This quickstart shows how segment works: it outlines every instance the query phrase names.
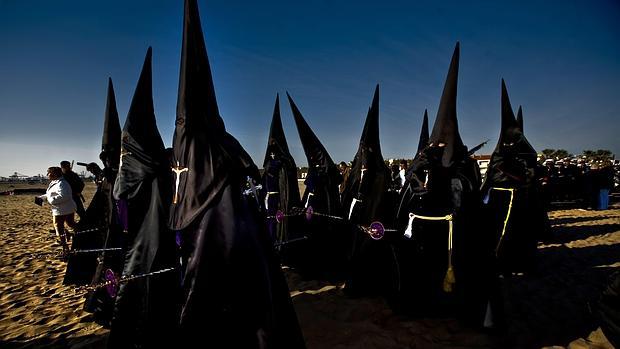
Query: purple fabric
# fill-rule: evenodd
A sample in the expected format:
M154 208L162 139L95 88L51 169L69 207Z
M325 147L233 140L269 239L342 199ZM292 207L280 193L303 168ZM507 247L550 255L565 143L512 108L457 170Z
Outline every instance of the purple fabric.
M118 222L121 226L123 230L123 231L127 232L128 230L128 207L126 199L115 200L118 216Z

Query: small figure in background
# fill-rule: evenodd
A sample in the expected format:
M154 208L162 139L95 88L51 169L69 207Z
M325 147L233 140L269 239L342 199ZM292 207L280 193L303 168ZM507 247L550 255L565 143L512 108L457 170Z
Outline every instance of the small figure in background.
M85 215L85 210L83 204L84 199L82 195L83 190L85 185L83 181L76 173L72 171L72 167L70 161L62 161L60 164L63 178L68 182L71 188L72 192L72 197L76 205L76 212L82 220Z
M64 254L67 255L69 251L68 240L64 228L65 222L70 228L75 228L76 224L74 220L74 214L76 211L76 205L72 197L72 192L70 184L63 177L61 167L49 167L47 173L50 182L45 194L37 197L34 202L41 202L44 198L50 204L53 218L53 224Z

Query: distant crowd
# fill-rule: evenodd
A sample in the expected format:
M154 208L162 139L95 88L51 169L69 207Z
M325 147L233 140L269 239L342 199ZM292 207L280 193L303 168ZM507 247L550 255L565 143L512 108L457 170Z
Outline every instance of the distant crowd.
M542 190L542 195L547 203L572 201L578 203L582 208L603 209L607 208L609 195L617 184L620 177L620 168L617 164L615 167L611 161L587 161L584 159L571 158L557 160L549 159L542 161L541 172L539 179Z

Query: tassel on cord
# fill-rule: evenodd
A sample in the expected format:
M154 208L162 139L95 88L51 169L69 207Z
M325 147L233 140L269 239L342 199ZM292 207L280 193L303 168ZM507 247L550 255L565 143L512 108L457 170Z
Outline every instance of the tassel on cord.
M307 194L309 195L308 196L304 207L307 208L308 208L311 196L315 195L311 192Z
M456 280L452 263L452 254L453 244L452 240L453 234L453 215L451 214L437 217L433 216L424 216L411 213L409 215L409 223L404 235L409 238L412 236L412 224L414 219L418 218L424 220L428 220L437 221L444 220L448 221L449 225L448 240L448 268L445 275L443 285L443 290L448 293L453 291L454 285L456 282Z
M499 250L505 234L508 221L510 216L513 203L514 191L516 190L513 188L507 188L493 187L488 190L509 191L510 193L510 199L508 208L506 216L503 225L503 227L500 238L496 247L496 256L498 256Z
M448 269L447 269L443 284L443 288L444 292L449 293L453 291L454 285L456 282L452 262L452 251L453 247L452 243L453 233L453 224L452 217L450 217L449 222L448 248Z
M348 219L351 220L351 217L356 204L358 203L356 202L360 202L362 201L355 198L353 198L351 203L349 212Z
M412 225L413 221L416 216L415 214L411 213L409 213L409 218L407 227L405 231L404 236L409 239L411 238L413 234Z

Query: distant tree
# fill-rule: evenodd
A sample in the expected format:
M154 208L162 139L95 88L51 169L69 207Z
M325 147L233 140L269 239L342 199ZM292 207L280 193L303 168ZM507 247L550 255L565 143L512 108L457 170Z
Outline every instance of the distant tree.
M603 149L600 149L595 151L591 150L584 150L582 153L582 157L585 157L586 162L597 161L607 161L611 160L615 158L614 154L611 151Z
M563 149L545 149L541 151L545 158L550 159L561 159L574 156L567 151Z
M595 151L589 150L584 150L582 153L582 157L585 157L587 159L592 159L594 156L595 155Z
M555 151L554 149L543 149L542 152L545 158L550 159L548 158L553 158L553 153L554 155Z

